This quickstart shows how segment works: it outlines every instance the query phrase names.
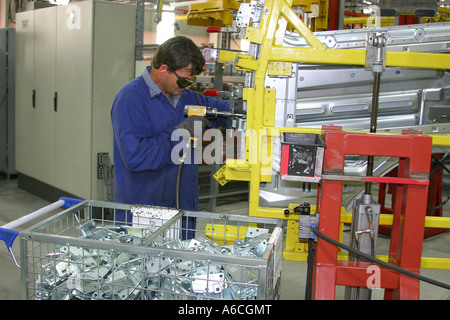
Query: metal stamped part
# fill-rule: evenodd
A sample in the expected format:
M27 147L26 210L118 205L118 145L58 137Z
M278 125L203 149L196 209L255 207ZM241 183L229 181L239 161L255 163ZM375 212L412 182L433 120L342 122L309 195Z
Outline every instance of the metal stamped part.
M58 299L113 299L117 300L136 299L198 299L256 299L258 273L246 267L186 259L173 259L162 256L146 256L108 250L91 249L64 245L66 246L55 246L54 250L46 255L52 262L39 266L40 273L35 277L35 287L36 297L43 300ZM223 255L238 255L248 257L261 257L266 250L270 233L265 228L248 228L246 236L243 240L234 240L232 244L220 245L206 236L199 236L193 239L183 240L178 239L166 241L158 246L166 249L202 252ZM140 237L128 234L127 228L116 229L103 227L96 231L93 223L87 223L78 229L81 238L90 238L100 241L123 241L124 237ZM147 232L137 232L145 238Z

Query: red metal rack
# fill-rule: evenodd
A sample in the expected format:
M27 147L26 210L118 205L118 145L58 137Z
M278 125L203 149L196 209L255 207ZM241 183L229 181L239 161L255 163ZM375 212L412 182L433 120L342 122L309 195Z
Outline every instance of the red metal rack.
M394 217L393 221L389 254L389 262L399 267L415 273L420 273L421 256L427 201L432 140L429 136L421 135L420 132L406 131L399 135L370 134L342 132L338 129L324 128L324 135L326 147L323 162L323 174L320 191L318 207L320 211L318 227L320 232L335 240L339 240L339 230L342 200L343 181L348 180L344 173L344 161L346 155L377 156L399 157L398 177L366 177L361 180L377 183L390 183L395 190L395 206L393 210ZM354 261L342 261L337 259L338 249L335 245L329 243L319 237L316 246L316 252L312 285L312 299L335 299L336 285L363 287L367 287L367 280L373 275L367 270L374 263ZM397 273L385 267L379 267L380 288L385 288L385 299L420 299L420 289L419 280ZM333 176L331 180L326 179L328 175ZM341 180L335 178L341 176Z

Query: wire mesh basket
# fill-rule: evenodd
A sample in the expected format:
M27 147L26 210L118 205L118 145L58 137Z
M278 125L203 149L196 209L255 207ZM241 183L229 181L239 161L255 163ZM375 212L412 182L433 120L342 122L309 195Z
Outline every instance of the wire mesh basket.
M167 300L228 299L234 300L279 299L282 251L282 220L233 215L222 215L214 213L183 211L167 208L144 206L135 206L116 203L95 201L84 201L20 233L22 298L27 299L59 300L66 299L114 299L121 300L134 299Z

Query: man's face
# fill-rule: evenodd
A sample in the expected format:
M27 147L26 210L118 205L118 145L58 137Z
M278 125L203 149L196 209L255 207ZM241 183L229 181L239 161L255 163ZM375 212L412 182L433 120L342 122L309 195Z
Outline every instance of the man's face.
M191 74L190 66L178 70L172 71L166 66L162 64L161 68L165 68L166 73L164 78L160 86L162 91L166 94L173 96L177 96L181 94L185 90L189 90L190 85L183 88L180 87L178 83L181 82L188 82L196 78L196 76ZM180 78L184 80L179 81Z

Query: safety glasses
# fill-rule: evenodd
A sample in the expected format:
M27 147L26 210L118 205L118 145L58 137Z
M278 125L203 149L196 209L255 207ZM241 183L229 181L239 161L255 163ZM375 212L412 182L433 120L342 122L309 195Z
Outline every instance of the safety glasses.
M190 80L183 78L179 76L178 75L174 69L174 74L176 75L178 79L177 78L177 83L180 88L185 88L191 85L196 81L196 77Z

